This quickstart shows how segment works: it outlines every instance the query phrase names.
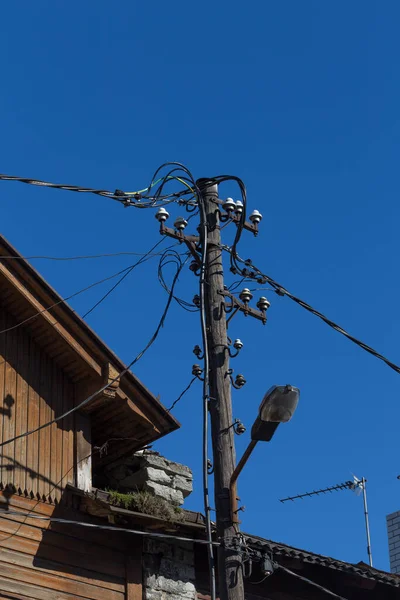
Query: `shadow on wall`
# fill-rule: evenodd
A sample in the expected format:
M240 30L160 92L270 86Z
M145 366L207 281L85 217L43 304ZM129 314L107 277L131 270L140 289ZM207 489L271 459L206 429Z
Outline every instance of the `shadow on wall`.
M4 592L14 592L30 598L37 598L38 588L44 592L43 598L51 598L46 594L71 594L70 598L81 597L116 600L125 598L127 559L132 550L132 537L125 533L109 531L78 525L58 523L48 520L60 518L78 522L105 525L105 521L88 516L72 506L72 499L69 491L64 491L60 504L52 505L39 500L32 501L15 492L10 485L3 490L0 500L0 596L4 598ZM9 584L9 577L16 581ZM37 516L46 518L41 520ZM45 592L42 588L48 588Z

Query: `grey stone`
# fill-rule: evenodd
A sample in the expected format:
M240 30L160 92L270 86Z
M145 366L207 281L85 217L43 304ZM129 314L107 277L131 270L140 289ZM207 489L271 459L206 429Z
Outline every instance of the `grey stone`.
M192 478L192 471L186 466L176 462L170 461L156 453L146 452L139 456L135 455L135 458L139 458L141 464L148 466L154 467L163 470L169 474L174 474L181 475L188 478Z
M148 538L144 540L144 552L143 556L144 574L144 600L196 600L194 560L194 551L192 543L174 542L169 543Z
M151 589L163 591L171 594L175 594L185 598L189 597L193 597L195 592L195 585L191 582L185 582L180 580L176 580L170 579L159 574L153 574L146 578L146 587L150 587Z
M184 497L187 497L193 490L193 488L192 479L187 478L180 475L175 475L173 478L173 486L177 489L181 490Z
M176 580L180 580L186 582L195 580L195 574L194 567L185 563L184 560L178 562L176 561L165 558L162 558L160 565L160 572L166 577L170 579Z
M110 483L115 485L122 491L128 491L147 490L171 503L176 506L183 504L183 500L192 492L192 473L190 469L182 464L170 461L156 453L151 451L144 451L128 458L122 459L107 467L106 472Z
M171 485L175 480L163 470L159 469L155 469L154 467L145 467L144 471L148 481L151 481L165 485Z
M155 495L167 501L176 506L182 505L184 500L182 492L179 490L175 490L166 486L153 482L146 482L143 489L150 491Z

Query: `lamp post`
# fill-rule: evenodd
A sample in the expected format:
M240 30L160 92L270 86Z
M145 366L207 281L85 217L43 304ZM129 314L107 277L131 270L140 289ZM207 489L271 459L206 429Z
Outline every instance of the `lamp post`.
M270 442L277 428L280 423L288 422L292 417L296 409L299 400L300 392L298 388L288 385L283 386L273 386L265 395L259 407L259 413L251 429L251 440L242 457L236 467L232 475L230 482L230 490L231 510L232 520L235 524L239 523L238 514L237 481L238 478L252 452L259 441Z

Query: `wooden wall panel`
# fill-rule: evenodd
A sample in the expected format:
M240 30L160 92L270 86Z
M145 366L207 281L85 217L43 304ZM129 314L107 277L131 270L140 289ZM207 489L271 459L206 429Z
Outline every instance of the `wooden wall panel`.
M42 503L16 496L6 497L3 492L0 496L0 598L15 594L35 599L48 600L56 598L60 600L124 600L126 596L126 550L121 534L116 534L117 538L98 531L76 526L71 526L35 520L25 514L65 517L75 520L88 520L82 513L71 514L71 510ZM24 516L7 514L3 507L22 512Z
M46 423L74 406L74 386L58 366L38 345L22 327L18 327L15 319L0 306L0 350L0 442L4 442ZM51 502L60 501L65 484L74 482L74 415L73 415L38 432L11 442L0 449L0 482L3 487L11 486L27 496Z

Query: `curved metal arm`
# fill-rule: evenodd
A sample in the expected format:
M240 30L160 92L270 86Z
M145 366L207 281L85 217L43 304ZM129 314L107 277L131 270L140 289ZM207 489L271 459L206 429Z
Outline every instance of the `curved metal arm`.
M230 491L231 513L232 523L240 523L238 516L238 511L237 484L237 480L247 461L254 449L258 442L252 439L232 474L230 481Z

